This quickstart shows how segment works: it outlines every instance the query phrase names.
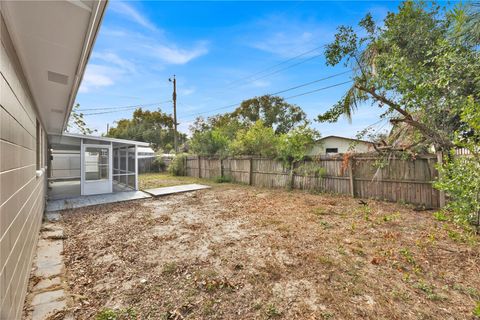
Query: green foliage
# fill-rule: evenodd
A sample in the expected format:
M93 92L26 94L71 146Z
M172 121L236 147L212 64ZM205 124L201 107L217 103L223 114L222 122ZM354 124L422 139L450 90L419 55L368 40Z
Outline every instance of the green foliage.
M161 156L157 156L153 162L152 161L152 166L154 171L161 172L165 171L166 167L166 165L164 161Z
M455 221L462 223L469 222L478 226L480 215L480 113L480 104L469 98L464 106L459 106L462 121L464 125L460 130L456 132L455 144L470 151L470 155L466 156L455 156L453 152L443 165L437 166L440 178L434 184L435 188L443 190L448 194L450 198L447 204L447 208L453 212Z
M72 132L77 131L82 134L85 135L89 135L97 131L98 130L93 130L87 127L86 123L84 119L84 115L83 113L79 111L80 107L80 103L79 105L78 103L73 106L72 110L67 127L67 131Z
M211 130L201 131L196 132L192 137L190 141L190 151L195 154L205 156L212 155L223 156L227 155L230 142L229 138L220 128L216 128Z
M480 301L478 301L477 300L476 305L473 311L473 315L476 317L479 317L480 319Z
M388 13L381 28L377 27L369 14L358 24L362 30L357 33L352 27L340 26L332 44L328 44L325 54L328 65L336 65L343 62L354 67L353 85L346 92L343 98L329 110L318 117L319 121L337 121L342 114L350 118L357 108L367 102L384 109L383 117L387 117L397 126L403 125L413 129L406 134L412 135L413 142L448 149L453 146L453 133L462 126L457 107L464 104L470 96L477 104L480 99L479 85L480 53L471 46L457 40L450 31L456 22L450 14L446 14L437 6L421 2L405 1L400 5L397 13Z
M132 320L137 319L137 315L135 310L133 308L117 309L111 309L108 308L104 309L96 315L95 319L98 320Z
M298 125L302 125L306 124L306 115L301 108L295 105L287 103L283 98L276 96L265 95L243 101L239 107L230 116L247 125L252 125L258 121L261 120L265 126L274 129L276 134L286 133Z
M275 157L276 155L279 138L275 133L273 129L265 126L261 120L257 120L250 128L240 130L230 145L230 150L233 155L255 155L267 157Z
M185 154L177 154L172 160L169 165L167 170L171 175L176 176L184 176L186 175L185 168L185 163L187 159L187 155Z
M317 177L323 178L326 174L326 169L323 167L319 167L317 163L311 162L306 162L299 165L294 169L294 173L297 175L307 177Z
M152 148L156 150L161 149L168 151L173 150L174 141L173 120L171 116L163 112L159 109L155 111L142 110L142 108L139 108L134 111L132 119L122 119L116 122L116 126L109 129L107 136L117 138L148 142L151 144ZM178 132L178 141L180 145L186 141L186 135Z
M232 177L226 176L219 176L215 178L215 182L218 183L228 183L232 181L231 178Z
M277 148L277 158L281 160L286 163L292 163L297 162L303 159L307 153L312 147L316 140L320 137L319 133L315 130L308 127L305 125L293 129L286 133L279 136Z

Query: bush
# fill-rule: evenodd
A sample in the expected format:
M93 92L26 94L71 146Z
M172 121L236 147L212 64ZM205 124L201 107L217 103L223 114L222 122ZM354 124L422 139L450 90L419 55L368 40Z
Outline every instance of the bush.
M184 176L186 175L185 168L185 163L187 159L187 155L185 154L177 154L171 161L169 166L168 169L168 173L169 173L174 176Z
M158 155L152 163L152 167L153 171L157 172L161 172L165 171L166 167L166 165L163 159L159 156Z
M220 183L227 183L231 182L231 177L227 176L217 176L214 180L215 182Z
M455 221L462 224L467 222L476 225L478 224L478 214L480 211L480 162L475 157L461 156L456 156L447 161L443 166L438 166L441 178L434 183L435 188L445 191L449 195L449 200L445 209L451 210Z

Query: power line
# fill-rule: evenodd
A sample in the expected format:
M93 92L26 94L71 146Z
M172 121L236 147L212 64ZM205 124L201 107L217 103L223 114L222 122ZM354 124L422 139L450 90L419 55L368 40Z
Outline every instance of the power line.
M291 96L283 98L286 100L302 96L310 94L321 91L335 87L345 84L353 82L355 80L351 80L328 86L324 87L314 90Z
M128 107L113 108L117 110L109 111L105 111L99 112L82 114L85 116L88 116L95 115L113 113L127 111L131 109L141 108L144 107L155 106L160 104L162 103L152 103L154 104L139 105ZM171 102L171 100L167 101L161 102L164 103ZM103 110L101 109L92 109L95 110ZM107 108L110 109L112 108Z
M275 95L293 90L310 85L316 83L326 80L342 75L352 72L354 70L347 70L347 71L339 73L329 76L316 80L309 82L293 87L270 94L271 95Z
M271 70L279 66L283 65L296 59L302 57L318 50L324 47L323 45L322 45L297 55L281 62L269 67L263 69L250 75L233 81L228 84L227 84L226 88L231 87L231 85L240 82L244 82L242 81L247 80L263 73ZM308 59L306 61L301 62L303 63L308 61L312 58ZM260 79L253 79L253 81L258 80ZM314 56L318 58L319 55Z
M93 108L83 109L80 107L79 111L98 111L116 109L121 109L136 108L140 106L150 106L165 103L171 102L171 100L165 100L167 101L162 101L145 104L140 104L124 106L110 107L101 107Z
M306 95L325 90L345 84L353 82L355 80L349 80L347 81L328 86L320 88L306 92L284 98L285 100L294 98ZM276 93L266 95L274 95L278 93L285 92L289 91L315 83L332 78L339 75L347 73L346 71L341 73L337 74L303 84L283 90ZM238 105L242 102L232 104L212 109L208 111L191 114L185 115L190 117L199 115L212 112L212 111L216 111L230 108Z

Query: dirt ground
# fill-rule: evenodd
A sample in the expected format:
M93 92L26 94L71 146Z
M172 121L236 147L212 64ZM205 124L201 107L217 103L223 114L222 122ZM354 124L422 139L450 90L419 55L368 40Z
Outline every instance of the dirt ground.
M447 222L435 218L432 211L414 211L409 206L373 201L362 204L358 200L342 196L271 190L222 183L206 190L132 202L64 211L62 221L66 232L65 250L67 278L74 301L70 308L76 319L116 319L264 319L474 319L472 312L480 299L480 257L479 238Z

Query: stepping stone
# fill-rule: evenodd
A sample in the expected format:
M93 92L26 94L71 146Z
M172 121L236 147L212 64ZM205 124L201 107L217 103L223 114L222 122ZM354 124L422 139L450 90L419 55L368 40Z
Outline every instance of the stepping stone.
M146 192L150 194L155 197L160 196L168 195L178 193L194 191L211 188L212 187L204 185L196 184L185 184L187 185L182 185L167 187L149 189L143 190Z
M65 300L60 300L62 301L55 301L42 304L41 304L34 306L32 314L32 320L45 320L52 316L57 312L66 309L67 305Z
M62 289L59 290L42 292L35 295L32 301L32 305L34 306L42 304L44 304L61 300L65 300L65 291Z

